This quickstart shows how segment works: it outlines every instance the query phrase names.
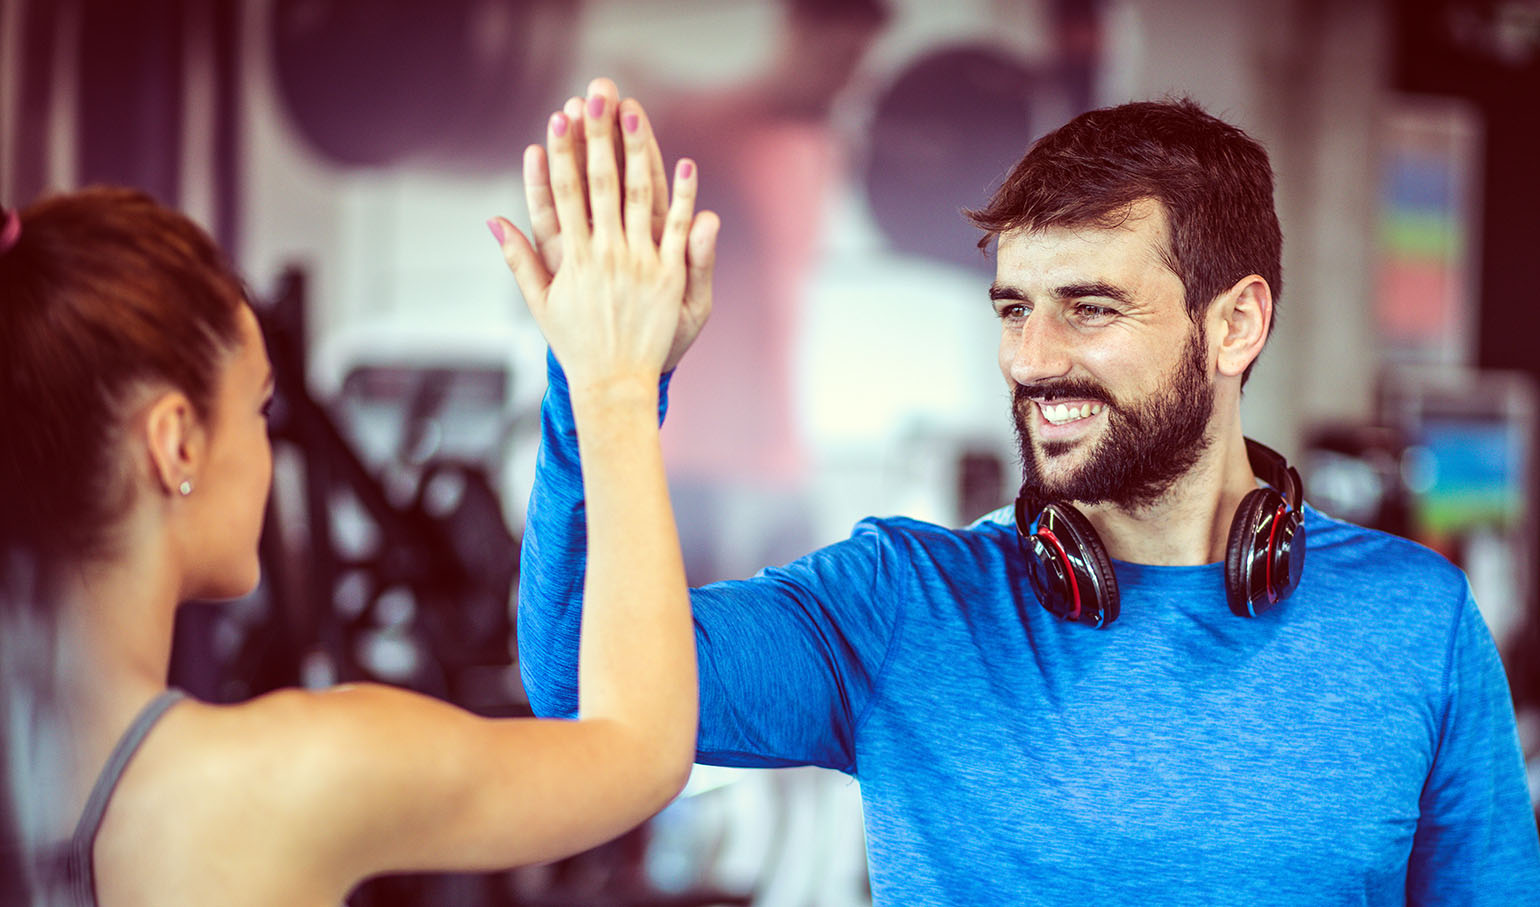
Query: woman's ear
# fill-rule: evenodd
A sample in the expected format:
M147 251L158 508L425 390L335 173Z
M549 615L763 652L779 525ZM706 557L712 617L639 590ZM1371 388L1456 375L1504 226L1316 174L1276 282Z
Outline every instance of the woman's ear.
M1248 275L1218 297L1210 308L1208 329L1211 342L1215 344L1217 370L1223 375L1239 378L1260 353L1267 339L1273 314L1273 301L1269 284L1259 275Z
M206 436L190 400L181 391L168 391L154 400L148 410L144 431L152 471L166 494L190 495L195 483L196 475L203 459Z

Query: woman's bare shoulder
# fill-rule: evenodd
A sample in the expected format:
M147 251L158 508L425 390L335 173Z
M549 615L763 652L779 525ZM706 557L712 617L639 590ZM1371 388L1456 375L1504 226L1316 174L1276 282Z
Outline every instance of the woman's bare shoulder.
M323 693L286 689L232 706L184 700L166 713L146 738L114 791L95 846L99 891L112 892L121 904L164 903L168 892L209 894L205 903L246 901L276 903L336 903L346 892L347 882L335 871L327 848L334 836L326 826L327 810L347 791L336 783L348 760L336 714Z

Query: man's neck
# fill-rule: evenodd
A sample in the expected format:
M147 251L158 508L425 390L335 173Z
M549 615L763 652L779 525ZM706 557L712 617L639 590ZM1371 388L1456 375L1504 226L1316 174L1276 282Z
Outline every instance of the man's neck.
M1232 517L1244 496L1257 487L1238 422L1219 432L1199 461L1156 502L1131 512L1106 504L1080 507L1091 522L1110 556L1118 560L1149 565L1198 565L1223 561Z

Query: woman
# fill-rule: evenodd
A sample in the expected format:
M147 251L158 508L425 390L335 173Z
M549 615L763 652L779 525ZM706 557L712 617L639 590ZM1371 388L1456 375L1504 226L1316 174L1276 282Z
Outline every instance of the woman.
M274 385L258 325L238 280L210 239L186 219L129 190L96 189L52 198L0 218L0 503L6 584L27 580L25 595L8 597L6 624L42 618L54 643L38 684L61 721L57 816L28 819L27 841L64 843L57 858L27 861L34 880L77 905L335 905L363 878L389 871L490 870L581 851L645 819L678 792L693 760L696 689L689 601L658 448L657 385L681 312L693 226L695 260L709 261L716 220L694 213L694 167L682 161L660 234L651 229L653 182L631 192L646 208L621 207L612 138L620 130L628 166L648 169L657 152L639 105L618 103L607 82L585 105L581 122L555 114L547 135L551 170L562 174L558 216L533 247L504 220L490 221L572 388L592 519L578 721L484 720L427 697L376 685L281 691L234 706L206 705L165 689L173 616L182 600L242 596L258 581L257 543L272 472L264 415ZM6 733L10 790L39 753ZM586 167L575 158L579 134L587 134Z

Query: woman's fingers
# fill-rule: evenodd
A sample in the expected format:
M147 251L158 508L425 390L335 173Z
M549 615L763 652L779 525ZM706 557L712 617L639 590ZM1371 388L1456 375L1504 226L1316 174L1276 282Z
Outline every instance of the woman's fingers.
M589 237L588 213L584 201L582 172L574 154L573 124L564 113L555 113L548 122L547 137L547 158L551 190L564 246L564 257L570 256L575 246L585 244Z
M624 207L624 219L627 242L633 252L652 249L655 241L652 226L654 204L654 192L648 146L651 130L639 105L629 100L621 105L619 119L625 154Z
M619 242L622 234L619 192L619 176L614 149L615 105L610 99L601 94L593 94L585 102L584 128L585 132L589 205L594 241L603 244Z
M552 278L532 244L512 223L501 217L495 217L487 221L488 228L499 243L504 257L532 313L537 315L543 310L547 290Z
M665 264L683 263L687 241L694 215L694 207L698 183L698 174L694 162L687 158L680 160L676 166L672 197L659 246L659 256Z

